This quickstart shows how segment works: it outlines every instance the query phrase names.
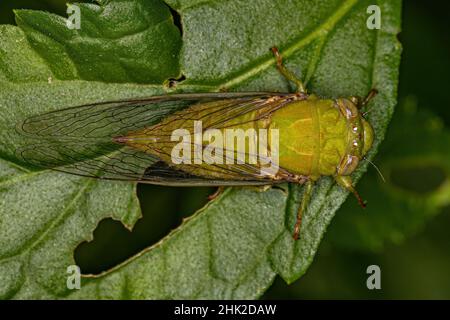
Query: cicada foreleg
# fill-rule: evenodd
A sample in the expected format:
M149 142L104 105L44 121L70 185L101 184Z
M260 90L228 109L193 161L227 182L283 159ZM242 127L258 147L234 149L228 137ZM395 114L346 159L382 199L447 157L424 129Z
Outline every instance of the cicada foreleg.
M378 94L378 90L374 88L373 87L362 101L361 100L360 107L362 107L366 105Z
M298 93L305 94L307 93L306 89L302 81L292 72L285 67L283 63L282 57L277 47L272 47L271 49L276 59L276 61L277 67L281 74L296 85Z
M336 175L335 178L336 182L342 187L347 190L353 193L361 207L364 208L366 207L366 204L361 197L354 187L353 184L352 180L350 176L344 176Z
M308 180L305 184L303 193L301 203L298 209L296 221L294 228L293 236L294 240L298 240L300 232L302 221L303 214L306 210L310 200L313 188L314 180ZM338 175L334 177L336 181L340 186L349 191L352 192L358 201L359 205L363 208L365 208L366 204L357 191L354 187L352 180L350 176L344 176Z
M350 99L358 108L359 109L360 109L365 106L378 94L378 90L374 88L372 89L371 89L367 95L363 98L356 96L351 96Z
M208 196L208 200L210 200L210 201L215 199L224 192L225 188L223 186L219 186L216 191L212 194Z
M305 184L301 202L299 206L297 214L296 221L294 228L293 236L294 240L298 240L300 232L302 221L302 217L310 201L311 196L314 182L312 180L308 180Z

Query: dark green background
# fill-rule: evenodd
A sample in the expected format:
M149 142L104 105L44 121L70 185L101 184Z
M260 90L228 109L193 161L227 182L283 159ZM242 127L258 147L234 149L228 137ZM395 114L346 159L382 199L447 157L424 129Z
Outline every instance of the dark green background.
M305 276L289 287L279 279L263 298L338 298L450 299L450 207L448 206L400 244L387 243L383 250L376 251L348 249L336 244L336 237L340 236L336 218L330 227L331 237L326 234L314 262ZM402 33L398 36L404 48L400 73L399 105L405 104L406 99L413 99L420 110L429 111L440 117L446 129L450 131L449 59L450 47L448 39L450 3L446 2L406 1L404 3ZM95 232L95 241L81 244L75 252L75 258L84 273L98 273L113 266L157 241L178 225L183 217L190 214L207 202L207 196L215 191L208 188L170 188L151 186L139 186L138 192L142 204L144 216L136 225L131 234L118 222L108 219L101 222ZM64 15L66 0L24 0L4 1L0 3L0 23L14 24L13 9L24 8L46 10ZM397 182L406 188L421 188L417 191L425 194L432 191L439 182L449 178L446 172L424 168L425 172L407 171L400 174ZM369 291L366 287L366 267L372 264L380 265L382 272L382 290ZM402 112L398 108L387 136L387 142L410 138L407 132L402 133ZM358 210L353 199L349 199L342 209L337 212L338 216L352 210ZM382 164L388 151L382 148L375 162ZM380 194L377 201L384 204L384 195ZM370 184L369 177L364 177L361 183ZM423 150L417 148L418 156ZM444 144L441 148L450 148Z

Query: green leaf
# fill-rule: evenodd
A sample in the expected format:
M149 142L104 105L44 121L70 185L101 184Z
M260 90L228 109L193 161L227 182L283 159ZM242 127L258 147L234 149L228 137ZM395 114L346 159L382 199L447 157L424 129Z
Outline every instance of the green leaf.
M180 35L174 24L169 9L159 0L145 1L114 1L102 6L87 4L80 4L80 28L76 33L67 27L65 18L43 12L23 10L16 12L16 20L19 27L24 31L27 38L34 50L45 62L56 78L63 80L69 80L80 79L92 81L146 83L160 84L168 78L179 76L178 54L180 47ZM99 1L100 4L108 1Z
M380 169L386 178L386 182L382 181L375 170L365 175L359 185L359 189L368 201L368 206L364 213L359 212L350 202L344 204L334 219L329 231L330 240L335 244L347 249L381 251L386 243L392 243L399 244L407 237L419 231L424 225L426 221L442 211L444 207L450 205L450 151L447 147L450 142L450 131L443 126L442 120L426 111L417 108L417 102L410 96L401 106L395 115L390 127L388 136L375 161L380 164Z
M28 11L17 11L18 27L0 26L0 164L0 296L6 298L41 298L45 297L86 298L257 298L268 288L277 274L290 283L307 271L332 216L348 195L328 178L322 178L315 188L311 204L304 217L301 237L297 243L292 240L292 229L302 188L294 185L261 192L243 188L231 188L188 219L176 230L156 244L120 265L98 276L83 276L82 289L74 292L66 289L67 267L74 263L73 251L80 242L91 238L98 220L113 216L130 228L139 216L139 211L134 184L99 181L47 171L27 171L14 154L22 139L15 131L15 125L30 115L90 102L160 94L173 90L164 85L165 81L183 74L187 79L175 87L179 91L257 90L286 92L290 87L276 69L269 48L275 45L279 47L289 68L308 81L308 90L326 97L365 95L372 86L379 89L369 120L375 128L376 136L372 157L383 137L395 104L399 61L401 48L396 38L400 23L400 1L377 1L382 13L382 29L370 31L366 26L367 8L374 1L278 1L264 0L256 2L228 1L166 1L180 15L183 30L181 51L178 50L181 39L174 30L168 8L160 1L128 0L113 0L82 6L82 30L66 30L63 19L47 13ZM360 177L367 167L361 166L354 178Z

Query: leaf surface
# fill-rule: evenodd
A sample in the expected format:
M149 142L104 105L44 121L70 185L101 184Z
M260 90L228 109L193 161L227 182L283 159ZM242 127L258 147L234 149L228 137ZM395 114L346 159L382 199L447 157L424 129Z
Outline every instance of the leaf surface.
M177 33L168 9L162 2L138 0L99 1L99 5L82 5L81 30L68 31L62 18L44 12L20 11L16 13L19 27L5 26L0 27L0 213L0 296L4 298L116 298L120 299L153 298L257 298L268 288L278 273L288 282L296 280L308 269L332 216L348 195L328 178L322 178L315 188L310 206L304 217L300 241L294 242L291 236L302 187L292 185L261 192L249 189L231 188L188 219L177 229L154 246L101 275L83 277L81 290L71 291L66 288L67 266L74 264L73 251L80 242L91 238L96 225L103 218L112 216L130 228L140 215L134 185L93 180L46 171L30 171L24 168L15 155L16 148L23 142L15 130L16 124L31 115L90 102L148 96L172 91L165 84L168 79L184 75L187 79L175 87L177 91L259 90L270 91L287 91L291 88L276 70L269 48L275 45L279 47L289 68L306 80L309 91L325 97L364 95L374 86L381 92L373 102L369 120L375 128L375 145L368 157L373 157L382 139L396 103L397 78L401 47L396 38L400 23L400 1L377 1L382 13L382 29L368 30L366 8L374 1L244 1L172 0L166 2L181 15L182 37ZM361 166L354 177L359 178L367 166Z

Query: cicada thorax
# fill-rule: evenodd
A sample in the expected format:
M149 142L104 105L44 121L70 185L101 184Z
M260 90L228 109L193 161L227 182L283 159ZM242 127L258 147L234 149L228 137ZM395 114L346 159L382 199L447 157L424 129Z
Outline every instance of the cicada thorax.
M346 119L337 106L335 100L325 99L320 99L314 96L310 96L307 100L295 101L276 111L271 118L271 128L278 128L280 137L280 166L294 173L308 176L315 179L323 175L335 175L337 167L345 154L347 146L348 128L348 124Z

